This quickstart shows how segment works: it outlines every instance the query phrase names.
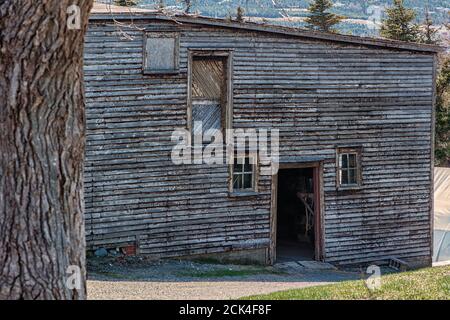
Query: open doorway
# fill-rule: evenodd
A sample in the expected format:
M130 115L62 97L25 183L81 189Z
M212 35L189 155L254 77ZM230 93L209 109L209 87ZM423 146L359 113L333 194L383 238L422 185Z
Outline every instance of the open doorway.
M320 243L320 201L317 175L319 171L317 167L302 167L298 168L290 168L280 169L278 173L277 183L276 230L276 261L279 262L320 260L320 253L319 249Z

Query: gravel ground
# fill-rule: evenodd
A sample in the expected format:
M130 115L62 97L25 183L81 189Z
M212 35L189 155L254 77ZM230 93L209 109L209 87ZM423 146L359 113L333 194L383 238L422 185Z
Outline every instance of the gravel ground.
M162 300L169 299L173 300L234 299L251 295L269 293L284 290L324 284L347 280L357 279L361 276L356 272L334 271L312 271L296 269L281 269L270 267L246 266L198 263L183 261L152 262L137 258L109 257L107 258L92 258L88 260L88 299L153 300Z

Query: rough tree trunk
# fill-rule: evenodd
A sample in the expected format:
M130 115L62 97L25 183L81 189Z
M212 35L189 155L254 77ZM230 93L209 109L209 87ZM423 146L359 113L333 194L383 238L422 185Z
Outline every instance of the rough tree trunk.
M0 299L82 299L86 297L85 278L85 259L83 183L83 169L85 138L84 96L83 77L83 45L88 16L93 0L2 0L0 7ZM73 4L79 5L81 15L81 30L72 30L67 27L67 8ZM67 268L71 265L81 268L81 290L71 289L65 285L70 275Z

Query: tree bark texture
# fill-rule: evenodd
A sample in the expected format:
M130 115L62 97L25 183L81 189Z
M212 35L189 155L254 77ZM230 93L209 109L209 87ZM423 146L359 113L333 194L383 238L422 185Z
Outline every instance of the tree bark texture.
M84 37L93 0L1 0L0 8L0 299L82 299L86 298L85 275L84 204L83 199L83 170L85 139L84 95L83 76L83 53ZM81 18L81 29L70 29L67 24L68 17L67 8L74 4L80 8ZM81 268L81 290L65 285L72 273L67 273L69 265Z

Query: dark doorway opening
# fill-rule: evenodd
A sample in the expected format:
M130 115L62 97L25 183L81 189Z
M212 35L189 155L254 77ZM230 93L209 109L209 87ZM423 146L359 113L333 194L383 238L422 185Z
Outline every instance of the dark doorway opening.
M277 199L277 213L276 248L277 262L300 261L316 260L315 253L316 234L317 212L317 192L318 188L315 185L315 168L292 168L288 169L281 169L278 174Z

